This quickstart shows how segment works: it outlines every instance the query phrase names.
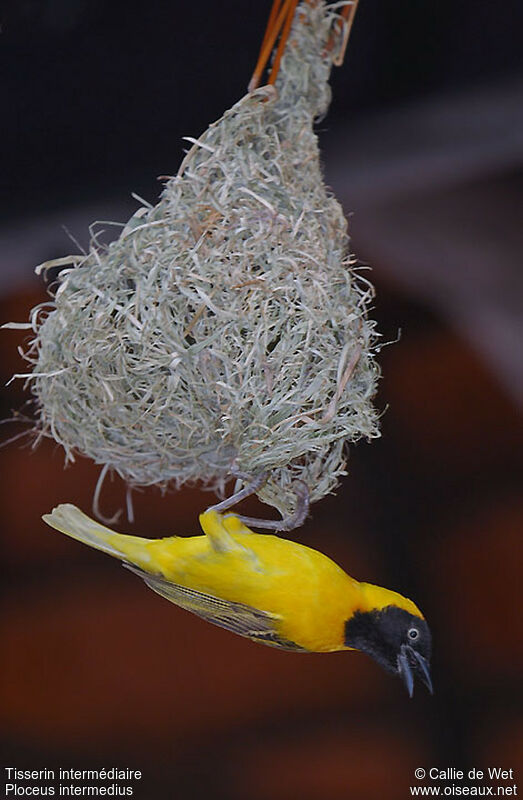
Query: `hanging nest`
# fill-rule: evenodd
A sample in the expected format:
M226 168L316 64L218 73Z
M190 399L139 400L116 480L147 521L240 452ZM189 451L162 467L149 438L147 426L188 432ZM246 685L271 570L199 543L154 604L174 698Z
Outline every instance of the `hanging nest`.
M323 183L313 121L328 109L331 56L325 48L336 13L323 3L303 3L299 8L275 88L266 86L245 96L193 143L176 176L168 180L157 205L140 207L114 242L104 247L93 238L88 255L67 260L73 266L60 272L52 309L35 309L32 316L35 337L26 356L33 365L31 385L39 410L38 431L59 441L70 460L76 451L117 472L130 486L178 485L198 480L220 491L236 470L254 476L267 470L269 479L256 494L285 515L295 511L294 480L306 482L313 503L332 490L345 469L345 443L377 436L376 413L371 404L379 372L373 356L377 336L366 314L373 288L351 268L346 222L339 204Z

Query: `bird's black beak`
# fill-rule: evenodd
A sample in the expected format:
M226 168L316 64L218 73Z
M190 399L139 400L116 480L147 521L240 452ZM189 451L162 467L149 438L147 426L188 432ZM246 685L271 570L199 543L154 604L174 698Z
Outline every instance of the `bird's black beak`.
M398 673L404 682L410 697L413 697L414 685L414 677L417 676L427 688L432 695L433 693L433 687L428 662L421 654L408 645L402 645L397 659L398 669Z

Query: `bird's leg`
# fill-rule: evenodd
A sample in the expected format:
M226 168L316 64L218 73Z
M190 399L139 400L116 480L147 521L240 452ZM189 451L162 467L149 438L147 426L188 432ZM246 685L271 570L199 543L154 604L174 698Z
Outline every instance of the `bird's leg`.
M302 525L308 515L309 507L309 489L305 482L298 480L296 484L296 496L297 500L296 509L294 513L279 520L266 520L234 514L232 515L246 525L250 525L259 528L277 531L289 531ZM222 512L231 508L244 499L253 494L267 482L268 472L263 472L253 479L241 489L222 501L208 508L199 518L205 533L209 533L204 526L204 520L216 520ZM250 476L235 471L234 475L245 480ZM228 536L226 530L224 535Z
M284 517L280 520L265 520L238 515L238 519L243 523L249 526L277 531L289 531L302 525L308 515L309 507L309 490L307 484L302 481L296 481L296 491L297 503L295 512L291 515Z
M258 489L266 483L268 476L268 472L262 472L248 483L240 490L234 493L229 497L207 509L208 511L212 511L220 513L229 509L244 499L255 493ZM233 476L245 480L251 477L238 472L232 472Z
M261 78L269 60L279 34L280 38L268 80L268 85L275 84L282 56L288 39L298 0L273 0L272 6L256 66L248 86L248 92L254 91L260 84Z

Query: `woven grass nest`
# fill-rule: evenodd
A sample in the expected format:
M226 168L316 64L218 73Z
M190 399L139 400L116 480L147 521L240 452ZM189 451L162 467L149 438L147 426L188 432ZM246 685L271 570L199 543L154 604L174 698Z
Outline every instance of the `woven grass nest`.
M131 486L159 485L164 488L198 480L220 492L237 471L253 477L267 470L269 478L256 494L285 515L295 511L294 481L307 483L312 503L332 491L345 468L346 442L377 436L377 415L371 403L378 375L374 324L366 316L373 289L351 266L346 223L341 207L323 183L313 119L325 113L330 99L328 80L333 58L324 49L336 11L322 3L303 3L298 10L276 85L257 89L240 100L192 144L176 176L167 181L157 205L140 207L110 246L102 246L93 238L88 255L71 258L60 274L52 306L32 310L33 341L26 354L34 367L30 382L39 409L38 432L61 443L69 460L78 452L116 472Z

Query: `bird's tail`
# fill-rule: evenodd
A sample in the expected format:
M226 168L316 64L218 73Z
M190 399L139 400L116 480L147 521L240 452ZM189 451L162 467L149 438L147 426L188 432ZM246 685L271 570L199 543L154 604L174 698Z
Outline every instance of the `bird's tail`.
M110 555L146 569L151 559L146 547L151 540L139 537L117 533L92 519L75 506L71 504L60 504L50 513L42 517L47 524L59 531L71 537L87 544Z

